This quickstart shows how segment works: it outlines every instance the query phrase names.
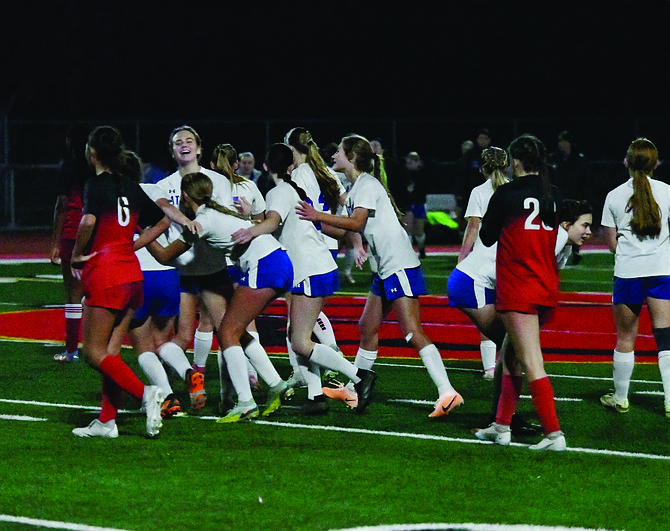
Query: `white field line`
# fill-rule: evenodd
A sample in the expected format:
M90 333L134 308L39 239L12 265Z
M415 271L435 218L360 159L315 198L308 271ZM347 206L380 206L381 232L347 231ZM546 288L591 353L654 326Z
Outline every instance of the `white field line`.
M281 426L290 428L309 429L338 432L344 432L371 435L392 436L413 439L434 440L448 442L456 442L472 444L494 444L476 439L466 439L405 432L391 432L353 428L347 428L331 426L321 426L259 420L253 420L255 424ZM670 456L665 456L649 454L582 448L568 448L568 451L604 455L608 455L670 461ZM26 401L7 399L0 399L0 403L5 403L79 409L95 411L100 408L80 405L50 403L46 402ZM217 416L199 416L198 420L219 420ZM520 443L511 443L512 446L525 447L530 446ZM139 410L121 410L126 413L139 413Z
M125 531L118 528L112 528L92 526L65 522L28 518L6 515L0 515L0 521L4 522L17 523L25 525L29 525L53 529L62 529L76 531Z
M328 531L458 531L565 531L608 531L604 529L589 529L580 527L546 526L522 524L500 524L454 523L421 523L419 524L392 524L376 526L369 526L341 529L334 529Z
M0 419L4 420L8 420L31 421L46 421L49 419L43 418L31 417L27 416L17 415L4 415L0 414Z

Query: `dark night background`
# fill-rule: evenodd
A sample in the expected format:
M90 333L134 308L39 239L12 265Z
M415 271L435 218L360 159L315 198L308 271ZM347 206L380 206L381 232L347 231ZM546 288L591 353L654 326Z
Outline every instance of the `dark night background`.
M165 1L0 0L0 38L2 42L0 112L9 124L9 163L57 163L63 125L74 119L119 124L129 144L147 158L163 152L172 126L190 122L197 127L210 150L218 142L232 142L239 150L262 151L267 141L280 141L288 127L308 124L318 143L325 144L353 131L392 142L397 155L414 149L435 160L456 161L461 140L473 137L477 127L490 126L494 144L504 146L517 134L531 131L554 149L556 134L567 127L574 131L582 149L592 160L621 160L633 135L646 135L657 143L662 157L670 152L670 3L666 1L425 0ZM134 120L143 122L142 146L133 146ZM266 130L263 120L276 124Z

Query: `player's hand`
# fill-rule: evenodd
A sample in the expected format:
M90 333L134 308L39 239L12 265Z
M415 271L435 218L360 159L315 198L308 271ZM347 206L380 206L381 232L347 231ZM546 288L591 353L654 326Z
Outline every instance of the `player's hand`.
M82 274L82 270L86 262L87 262L98 253L93 253L89 255L73 255L71 262L71 268L72 276L78 280L81 280Z
M246 217L248 217L251 215L252 207L251 203L247 199L243 197L239 197L238 199L234 201L234 205L240 214Z
M244 244L250 242L254 237L249 229L241 229L232 234L233 241L237 244Z
M304 201L300 201L296 207L296 212L300 219L312 221L317 221L316 217L317 213L313 206L308 203Z

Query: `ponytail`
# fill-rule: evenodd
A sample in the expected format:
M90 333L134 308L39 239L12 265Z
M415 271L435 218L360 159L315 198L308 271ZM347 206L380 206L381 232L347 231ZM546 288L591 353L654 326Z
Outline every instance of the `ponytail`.
M296 127L287 133L285 137L285 143L292 147L300 153L306 156L306 161L314 173L321 192L324 196L325 201L332 213L336 212L339 204L340 188L337 181L323 160L320 153L317 145L312 138L311 133L304 128Z
M627 164L633 178L633 194L628 201L626 212L632 212L632 218L630 224L632 232L640 238L650 237L655 238L659 236L661 231L661 215L660 208L653 195L649 179L658 163L658 152L654 144L646 138L637 138L629 147L626 158Z

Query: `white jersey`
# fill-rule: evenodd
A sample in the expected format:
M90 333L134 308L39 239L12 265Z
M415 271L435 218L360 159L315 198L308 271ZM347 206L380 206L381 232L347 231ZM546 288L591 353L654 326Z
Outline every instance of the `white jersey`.
M235 217L201 205L196 212L196 219L202 227L202 233L195 235L186 232L180 237L184 242L194 244L195 256L195 262L199 262L200 258L199 253L204 250L217 254L225 261L225 255L229 255L242 272L249 272L256 268L260 259L270 254L276 250L282 248L278 241L272 235L266 234L260 235L252 240L247 246L236 246L231 235L240 229L249 228L253 225L251 221ZM242 252L238 257L237 252Z
M293 170L291 177L294 182L305 191L306 195L311 201L314 208L328 213L330 209L326 203L325 198L322 193L315 175L308 163L303 163ZM324 233L323 237L331 250L339 250L339 245L338 240L329 236ZM337 181L339 188L339 196L347 192L340 179L332 169L327 168L331 175Z
M241 196L251 204L251 216L255 216L264 212L266 207L265 199L263 197L255 182L250 180L247 180L232 184L232 197L233 201L237 201Z
M212 199L221 205L229 208L234 209L231 183L225 176L215 171L200 167L199 172L208 176L212 180L213 188ZM173 205L178 208L181 194L181 183L182 177L178 171L155 183L162 188Z
M209 275L217 272L231 263L225 261L221 263L220 254L204 248L198 253L199 263L194 263L196 245L175 259L173 263L178 269L180 275L191 276ZM213 186L212 200L235 211L232 196L232 189L230 181L220 173L200 166L199 172L205 174L211 179ZM157 182L156 185L161 187L169 200L178 209L181 193L181 185L182 175L177 171ZM173 241L181 236L182 228L179 224L172 223L168 231L168 241Z
M496 283L496 260L497 242L487 248L482 242L478 235L472 250L455 268L470 276L477 284L490 289L495 289ZM486 181L472 190L464 216L465 218L474 217L482 218L486 212L490 200L494 192L492 181L488 178Z
M144 247L135 253L139 261L140 265L142 271L158 271L174 269L174 267L168 265L164 265L160 263L152 256L148 250ZM140 183L141 188L155 203L158 199L165 198L169 199L163 191L163 189L155 184L145 183ZM165 247L169 243L165 233L163 233L155 240Z
M629 226L632 218L632 211L627 212L627 204L633 193L633 180L631 177L627 182L609 192L606 198L601 222L603 226L617 229L617 244L615 258L614 276L621 278L634 278L670 275L670 233L668 225L670 216L670 186L662 182L649 178L652 193L660 208L661 218L661 231L659 236L655 238L648 237L641 239L634 234Z
M382 280L401 270L415 268L420 266L420 262L412 246L410 238L398 219L395 211L385 188L376 178L367 173L361 173L349 192L345 206L350 217L353 213L355 208L363 208L368 210L368 219L361 232L369 244L370 250L378 266L378 275Z
M556 246L555 250L557 259L557 264L559 269L562 269L566 266L569 259L572 254L572 244L568 244L568 232L559 224L557 236Z
M275 211L281 217L281 223L275 235L281 244L286 248L294 269L294 287L308 277L327 273L337 269L337 265L331 254L323 235L311 221L300 219L295 209L300 199L295 189L288 183L281 181L267 193L266 212Z

